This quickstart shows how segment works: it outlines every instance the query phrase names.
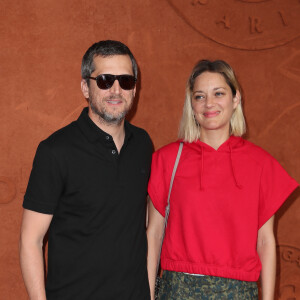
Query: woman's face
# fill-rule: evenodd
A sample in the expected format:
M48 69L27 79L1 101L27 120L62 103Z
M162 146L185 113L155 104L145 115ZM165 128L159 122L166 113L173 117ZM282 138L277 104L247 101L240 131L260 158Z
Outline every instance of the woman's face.
M229 134L230 124L230 120L234 110L237 106L240 100L240 94L237 90L237 94L233 97L232 91L222 75L218 73L209 72L205 72L196 77L192 94L192 106L196 121L200 124L200 134L206 134L213 130Z

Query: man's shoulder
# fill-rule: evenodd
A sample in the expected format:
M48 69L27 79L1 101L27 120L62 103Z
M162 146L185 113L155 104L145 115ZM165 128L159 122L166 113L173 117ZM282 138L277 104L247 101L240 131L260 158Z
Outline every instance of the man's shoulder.
M73 122L64 127L59 129L53 133L48 137L42 141L41 142L40 144L45 146L48 148L53 149L64 148L72 144L77 141L80 135L80 131L77 126L76 121L73 121Z
M136 134L142 137L149 137L149 135L146 130L140 127L138 127L134 125L127 121L126 120L126 124L132 133Z
M150 137L148 133L145 129L138 127L128 122L126 122L126 126L128 126L129 131L133 134L135 138L136 138L141 142L148 143L152 145L152 142Z

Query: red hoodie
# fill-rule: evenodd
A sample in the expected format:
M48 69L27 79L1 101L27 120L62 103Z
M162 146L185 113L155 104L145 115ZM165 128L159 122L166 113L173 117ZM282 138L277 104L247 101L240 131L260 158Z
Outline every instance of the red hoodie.
M223 277L247 281L257 281L261 270L261 264L256 249L258 229L275 213L289 195L298 185L272 156L259 147L241 138L232 136L216 150L202 142L185 143L175 177L170 200L170 212L161 257L162 268L166 270ZM155 152L153 156L151 175L148 188L149 195L156 209L164 216L170 180L180 140L166 146Z

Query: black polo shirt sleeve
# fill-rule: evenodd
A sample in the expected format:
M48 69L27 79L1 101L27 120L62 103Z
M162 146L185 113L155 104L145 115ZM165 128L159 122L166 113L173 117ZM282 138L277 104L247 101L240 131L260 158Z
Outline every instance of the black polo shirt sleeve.
M54 156L51 152L51 149L47 143L44 141L39 144L33 163L33 166L24 198L23 207L27 209L46 214L53 214L56 207L58 203L63 187L63 182L61 173L57 162Z

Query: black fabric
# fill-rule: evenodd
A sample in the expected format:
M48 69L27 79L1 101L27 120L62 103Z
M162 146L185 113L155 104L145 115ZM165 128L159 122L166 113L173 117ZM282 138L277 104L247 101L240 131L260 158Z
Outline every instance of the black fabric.
M46 285L47 300L67 300L102 299L143 300L150 299L146 263L147 247L145 229L145 207L152 152L152 143L147 133L125 121L125 141L119 155L111 136L99 129L90 119L86 107L78 120L58 131L42 142L38 147L23 204L24 208L46 214L53 214L48 237L48 271Z

